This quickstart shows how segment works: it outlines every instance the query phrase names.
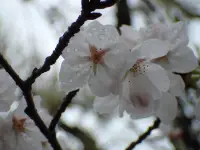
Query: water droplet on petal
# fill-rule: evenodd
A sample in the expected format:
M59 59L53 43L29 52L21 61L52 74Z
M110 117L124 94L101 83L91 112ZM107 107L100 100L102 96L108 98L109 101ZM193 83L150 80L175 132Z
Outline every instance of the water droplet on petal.
M79 50L76 48L74 48L74 51L77 52Z
M81 68L82 66L82 64L80 64L79 63L78 68Z
M104 34L100 34L99 37L100 40L104 40L105 36Z
M94 27L90 30L95 31L96 31L96 28Z
M100 31L103 32L108 32L110 30L107 28L101 28Z

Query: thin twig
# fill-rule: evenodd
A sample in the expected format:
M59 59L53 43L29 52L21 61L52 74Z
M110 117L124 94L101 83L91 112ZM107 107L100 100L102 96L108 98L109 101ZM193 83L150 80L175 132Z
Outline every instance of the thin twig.
M61 105L60 106L60 107L57 111L50 124L49 129L50 131L54 131L57 124L62 114L66 109L71 102L73 98L79 90L78 88L77 90L75 90L67 94L67 95L64 99Z
M140 143L144 140L150 135L153 130L159 127L160 123L161 122L159 118L157 118L152 126L149 127L147 131L145 131L142 135L141 134L137 140L131 143L130 144L125 150L133 150L131 149L135 148L136 145Z

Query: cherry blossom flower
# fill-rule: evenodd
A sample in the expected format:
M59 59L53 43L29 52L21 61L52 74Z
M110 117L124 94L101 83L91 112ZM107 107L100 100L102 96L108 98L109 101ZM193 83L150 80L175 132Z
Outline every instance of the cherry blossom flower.
M42 142L45 138L40 132L31 119L29 119L24 113L23 115L23 111L25 107L25 106L22 99L21 101L14 101L7 112L1 112L0 115L0 131L1 135L0 139L1 145L0 143L1 149L10 150L25 150L29 149L34 150L38 150L42 149L41 140Z
M134 119L146 117L154 115L156 109L158 105L156 105L157 101L162 97L162 93L168 91L170 87L170 81L167 72L161 66L149 61L152 59L166 54L162 52L160 54L159 50L162 44L164 44L167 50L168 43L163 42L155 39L156 40L150 40L140 44L136 48L132 49L131 53L132 58L137 60L127 71L123 78L122 82L118 84L119 89L118 91L118 95L110 95L104 99L102 98L97 98L94 102L94 107L96 111L102 114L111 112L112 111L118 109L121 116L125 111L131 115ZM147 47L155 53L148 53L144 55L140 53L142 48L143 49ZM152 43L154 45L152 48ZM157 45L154 43L158 43ZM105 101L108 100L108 102Z
M162 92L167 91L168 91L170 83L167 75L164 69L158 65L152 63L138 62L129 72L126 78L123 83L122 94L120 99L124 100L123 101L123 109L130 114L131 114L132 118L136 118L134 119L141 118L150 116L154 113L155 107L155 102L162 97ZM139 66L142 65L142 67Z
M63 52L63 56L65 60L62 63L60 71L59 78L61 83L61 87L69 91L81 87L88 82L90 88L93 93L98 96L108 96L111 91L110 85L114 82L112 82L112 74L113 76L112 70L117 68L118 64L125 64L124 68L129 68L131 63L124 63L126 55L130 58L128 54L129 52L127 47L124 43L119 40L120 38L117 31L113 26L107 25L101 25L99 22L95 21L91 23L74 37L70 42ZM131 62L135 60L130 59Z
M193 52L187 45L188 45L188 37L185 23L181 22L179 22L168 26L166 25L158 24L152 25L146 29L146 33L144 30L143 35L143 40L146 39L152 38L159 39L161 40L170 42L171 45L169 50L167 54L164 56L154 59L154 62L158 63L164 67L164 68L173 71L171 72L185 73L190 72L195 69L198 65L198 61ZM148 52L148 49L143 49Z
M126 26L122 26L121 29L123 39L130 45L130 43L135 43L131 45L134 46L145 41L152 39L158 39L166 42L166 41L170 43L170 47L168 48L168 52L164 56L157 58L154 59L154 62L158 63L164 67L164 68L173 71L171 72L185 73L190 72L195 69L198 65L197 59L194 54L192 50L187 46L188 44L188 37L186 28L186 24L182 22L178 22L170 25L160 24L155 24L151 25L146 28L141 28L139 32L135 31L130 27ZM142 49L143 53L143 54L148 53L150 53L148 46L146 49ZM159 50L164 51L167 49L161 50L163 49Z

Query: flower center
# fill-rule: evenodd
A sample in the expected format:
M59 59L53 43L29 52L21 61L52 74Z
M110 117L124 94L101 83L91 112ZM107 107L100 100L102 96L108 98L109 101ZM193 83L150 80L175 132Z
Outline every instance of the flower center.
M130 70L134 75L135 76L141 75L145 73L147 68L148 68L148 64L146 64L144 63L145 59L138 59L131 69Z
M14 116L13 116L12 120L13 124L13 129L14 129L19 132L24 132L25 130L24 126L26 119L27 118L23 118L19 119Z
M96 47L90 45L90 54L91 52L90 60L95 64L100 64L98 63L102 64L103 62L102 56L103 57L105 55L106 51L104 50L97 50Z

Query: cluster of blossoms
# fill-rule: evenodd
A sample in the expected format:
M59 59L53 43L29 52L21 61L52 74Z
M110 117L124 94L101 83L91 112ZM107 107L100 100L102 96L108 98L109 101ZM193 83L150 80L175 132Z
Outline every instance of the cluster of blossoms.
M17 96L18 90L13 80L12 79L5 70L1 69L0 72L0 97L1 95L0 104L0 150L53 150L47 140L34 123L24 112L26 105L25 101L21 96ZM34 102L38 110L38 112L40 116L44 121L48 126L52 118L45 109L40 107L41 100L40 96L34 96ZM68 150L68 149L63 141L67 137L57 137L57 138L63 149L64 150Z
M102 25L97 21L93 21L73 37L70 41L69 45L64 50L62 55L64 59L61 66L59 77L61 88L67 91L74 90L88 84L92 92L96 97L93 105L95 110L102 114L107 114L117 110L121 117L125 112L135 119L153 116L159 117L163 123L168 124L175 118L177 111L177 103L176 96L184 96L184 91L185 85L179 73L188 73L195 69L198 65L198 61L193 52L188 46L188 38L185 24L182 22L175 23L170 25L160 24L151 25L146 28L142 28L138 31L133 30L131 27L124 25L120 28L121 36L118 32L116 28L110 25Z

